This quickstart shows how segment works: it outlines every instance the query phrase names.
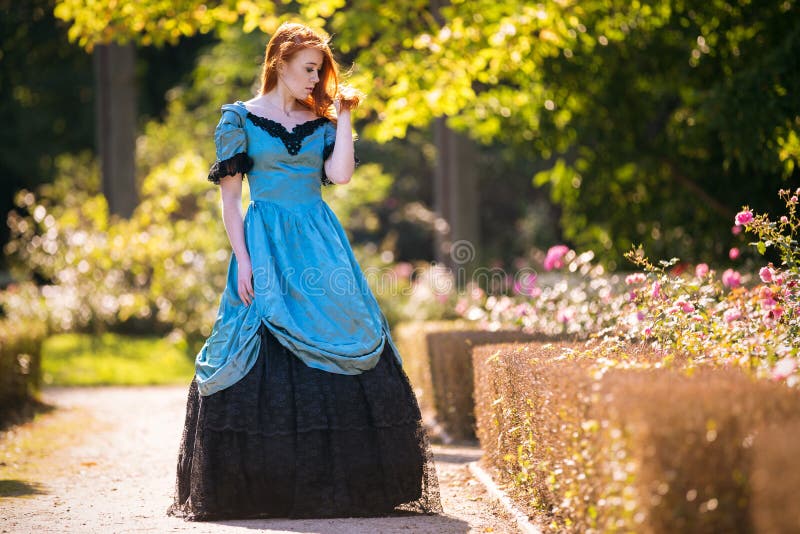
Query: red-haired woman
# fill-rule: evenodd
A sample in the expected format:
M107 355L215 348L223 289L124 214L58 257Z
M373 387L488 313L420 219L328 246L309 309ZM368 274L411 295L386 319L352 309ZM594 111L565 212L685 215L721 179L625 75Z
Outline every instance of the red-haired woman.
M212 331L196 358L196 373L189 390L184 431L179 450L176 495L168 513L190 520L263 517L340 517L442 512L437 477L419 408L385 318L357 262L341 224L321 195L321 185L347 184L356 164L350 115L363 94L341 83L327 38L301 24L285 23L278 28L266 47L260 95L252 99L223 105L215 133L216 159L207 178L221 188L224 225L232 247L226 285ZM247 177L251 200L243 218L241 211L242 181Z

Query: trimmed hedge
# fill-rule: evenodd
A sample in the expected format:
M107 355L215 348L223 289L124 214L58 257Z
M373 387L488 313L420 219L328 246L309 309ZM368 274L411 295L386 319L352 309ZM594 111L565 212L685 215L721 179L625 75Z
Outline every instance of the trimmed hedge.
M753 449L754 456L752 481L753 491L752 515L756 531L760 533L779 533L800 532L800 507L798 507L798 490L800 486L800 471L797 464L800 457L800 421L792 423L773 425L765 429L756 437Z
M0 427L12 410L35 398L41 384L41 346L47 334L46 325L33 322L20 326L15 326L5 320L0 322Z
M409 378L415 388L421 407L428 419L434 421L433 437L446 443L475 440L475 427L471 352L473 347L482 344L533 340L542 337L513 330L490 331L478 330L473 323L462 321L423 321L402 323L397 326L395 338Z
M599 357L580 357L563 349L583 349L582 344L560 345L532 343L482 346L473 351L478 436L484 451L483 463L488 463L523 508L556 531L645 532L753 532L757 499L751 499L755 439L766 425L799 420L800 392L772 383L754 380L739 369L695 368L689 373L680 369L685 361L678 358L670 369L651 365L663 358L644 349L629 348L629 355L617 354L619 365ZM760 471L773 479L786 475L764 460ZM783 466L797 474L796 466Z
M393 338L403 360L403 366L415 391L424 420L430 425L429 432L433 441L445 441L442 427L437 416L427 339L428 333L458 329L468 329L472 323L461 320L451 321L412 321L398 323L393 331Z
M542 337L515 331L452 330L428 333L426 337L434 401L437 416L449 441L468 441L476 439L475 426L475 410L472 356L472 351L474 347L486 344L533 340Z

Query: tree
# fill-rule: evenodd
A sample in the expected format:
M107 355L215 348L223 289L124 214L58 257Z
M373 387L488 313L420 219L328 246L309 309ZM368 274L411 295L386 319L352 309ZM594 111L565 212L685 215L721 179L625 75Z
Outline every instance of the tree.
M643 242L654 255L681 255L688 259L723 257L727 244L718 236L730 227L733 213L742 204L774 206L776 187L799 178L800 131L800 10L794 0L753 3L747 0L546 1L534 5L522 1L456 0L434 12L429 2L409 0L388 4L377 0L300 0L294 5L302 19L335 33L338 51L356 64L352 83L369 88L372 95L365 103L374 120L365 127L365 135L381 141L403 136L409 127L424 127L437 117L447 117L447 124L484 143L501 142L527 158L532 152L547 164L534 178L534 185L547 187L561 208L563 233L577 247L593 249L613 267L632 243ZM200 1L182 3L178 11L155 0L124 6L104 0L85 6L77 0L62 0L56 14L75 22L74 35L88 43L113 33L152 42L206 30L242 17L246 28L267 30L292 14L255 14L248 2L230 0L202 11Z

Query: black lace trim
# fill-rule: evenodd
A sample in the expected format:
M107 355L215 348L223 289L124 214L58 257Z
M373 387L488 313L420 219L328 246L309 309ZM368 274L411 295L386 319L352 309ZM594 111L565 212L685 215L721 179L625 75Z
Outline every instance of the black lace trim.
M280 122L248 112L247 117L257 126L263 129L274 137L280 138L291 155L295 155L299 152L303 139L311 134L320 126L330 119L326 117L321 117L295 125L290 133Z
M226 176L242 173L243 176L252 169L254 162L250 156L245 152L240 152L225 160L219 160L214 163L209 171L208 180L219 186L220 179Z
M332 185L334 184L327 176L325 172L324 166L324 162L329 158L333 151L335 143L330 144L325 146L323 150L323 162L322 175L321 182L323 186ZM360 160L354 153L354 159L356 168L360 164Z

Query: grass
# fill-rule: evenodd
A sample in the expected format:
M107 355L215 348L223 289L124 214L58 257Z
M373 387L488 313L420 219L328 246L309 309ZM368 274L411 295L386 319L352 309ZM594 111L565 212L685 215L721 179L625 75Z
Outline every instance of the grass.
M147 385L188 383L194 372L193 359L187 353L186 344L159 337L132 337L109 333L95 335L70 333L54 335L45 340L42 350L42 375L44 385L75 386L118 385Z

